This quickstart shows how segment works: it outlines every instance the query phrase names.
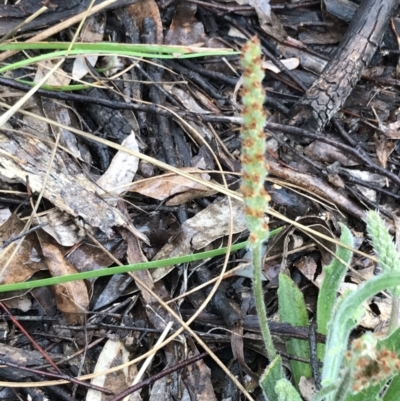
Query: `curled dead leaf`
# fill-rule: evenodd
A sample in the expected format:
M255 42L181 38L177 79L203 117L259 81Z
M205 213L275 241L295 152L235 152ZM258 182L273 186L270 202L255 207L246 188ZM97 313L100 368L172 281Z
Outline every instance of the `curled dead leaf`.
M84 319L84 313L88 310L89 302L88 290L83 280L82 280L54 285L53 287L55 294L57 305L60 311L64 313L68 323L83 323ZM43 236L41 239L42 250L44 255L50 272L53 277L62 276L69 274L79 273L70 263L68 263L60 249L56 246L46 241Z
M47 266L43 261L39 243L35 234L31 234L24 237L15 255L12 256L17 246L18 242L14 242L1 251L0 256L0 264L2 267L0 270L0 284L6 284L26 281L36 272L42 270L46 270ZM4 224L0 226L0 239L1 243L10 239L18 235L23 231L25 225L15 214L10 216ZM11 256L11 260L7 262Z
M168 206L180 205L196 198L214 195L217 192L212 190L203 185L181 176L172 173L168 173L163 175L135 182L129 188L130 191L136 192L154 199L161 200L169 199L165 204ZM197 169L191 168L182 168L183 171L192 173L197 177L207 181L211 181L211 177L207 173L201 172Z

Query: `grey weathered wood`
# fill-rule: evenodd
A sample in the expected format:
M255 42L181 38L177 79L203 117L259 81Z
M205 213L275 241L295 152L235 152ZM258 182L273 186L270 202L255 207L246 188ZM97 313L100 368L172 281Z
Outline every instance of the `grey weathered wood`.
M322 130L329 121L343 105L360 78L364 70L368 65L381 42L390 17L398 3L398 0L365 0L356 13L337 51L325 68L321 76L317 79L291 111L291 124L308 129Z

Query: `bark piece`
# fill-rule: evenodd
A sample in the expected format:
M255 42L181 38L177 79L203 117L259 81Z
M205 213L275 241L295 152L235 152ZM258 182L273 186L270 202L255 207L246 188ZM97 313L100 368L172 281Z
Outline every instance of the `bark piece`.
M106 202L96 193L97 187L80 171L78 167L68 156L57 153L45 187L44 197L60 209L75 217L80 217L91 226L98 228L112 238L114 226L124 226L137 235L143 240L148 241L143 235L133 228L116 208ZM0 179L9 182L16 182L25 184L29 177L29 185L34 193L39 193L42 189L47 172L50 165L51 150L46 144L35 138L0 132Z
M350 25L335 55L327 65L320 77L311 87L300 101L293 109L291 113L292 117L291 124L321 131L329 121L342 106L359 80L364 70L368 65L381 41L389 20L397 4L397 0L366 0L359 8Z

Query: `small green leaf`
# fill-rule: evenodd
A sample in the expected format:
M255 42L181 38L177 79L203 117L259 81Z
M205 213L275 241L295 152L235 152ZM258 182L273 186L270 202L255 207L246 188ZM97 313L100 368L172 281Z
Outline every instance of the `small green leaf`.
M289 276L281 273L279 277L278 299L279 305L279 313L281 322L290 324L294 326L308 326L308 316L303 295L296 285ZM292 355L309 360L310 356L309 346L308 342L297 339L290 339L285 341L288 352ZM302 376L309 378L312 376L311 367L310 365L302 362L294 361L290 361L294 379L296 387L297 386Z
M275 391L278 396L278 400L281 401L302 401L301 397L297 391L293 386L287 379L283 378L284 379L279 380L275 387Z
M331 394L338 389L336 384L332 384L323 388L315 394L312 396L311 401L320 401L324 400L327 396Z
M275 386L283 377L282 361L281 356L278 355L268 366L264 372L260 379L260 386L262 389L266 398L270 401L279 401L278 397L275 391Z
M319 293L317 304L317 331L322 334L327 334L328 330L328 323L333 313L340 283L342 281L352 257L352 252L348 249L339 246L334 259L330 265L323 267L324 277ZM341 224L342 229L341 242L349 247L353 247L353 237L350 231L346 226ZM318 344L318 356L322 361L324 354L324 344Z
M398 401L400 392L400 374L396 376L392 379L392 380L382 399L382 401Z

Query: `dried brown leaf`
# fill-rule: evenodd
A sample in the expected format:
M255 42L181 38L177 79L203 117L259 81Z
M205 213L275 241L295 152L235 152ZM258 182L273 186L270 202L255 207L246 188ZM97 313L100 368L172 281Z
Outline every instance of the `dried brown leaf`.
M317 269L317 265L313 257L307 256L305 256L295 263L296 268L303 273L303 275L309 279L311 281L313 281Z
M391 139L400 139L400 121L396 121L387 125L387 129L385 133L385 136Z
M313 395L316 393L317 389L313 378L307 380L304 376L300 378L299 387L299 389L303 398L306 400L304 401L310 401Z
M63 72L64 71L60 68L46 80L46 84L54 86L64 86L69 84L71 80L70 76ZM52 68L54 68L57 62L50 60L44 60L39 63L34 80L35 83L39 82Z
M42 255L39 243L35 234L31 234L26 236L25 236L17 252L5 269L0 269L0 284L6 284L26 281L28 279L36 272L40 270L47 270L47 266L42 259ZM14 213L0 228L0 239L1 243L20 234L23 230L25 225ZM0 252L0 266L5 266L8 259L10 258L16 247L18 242L14 242Z
M154 199L161 200L169 199L166 203L167 206L179 205L200 197L210 196L216 193L203 185L181 176L174 174L168 173L163 175L140 181L134 183L129 187L130 191L136 192ZM207 181L211 181L209 174L200 172L198 169L192 168L182 168L182 171L191 172L197 177Z
M185 90L176 86L177 85L169 85L169 87L167 86L168 91L176 97L186 109L192 112L198 113L201 114L207 114L210 112L209 111L202 108L196 101L193 97L191 93L185 87Z
M63 312L67 320L70 324L76 322L83 323L84 319L84 312L88 311L89 299L87 288L83 280L82 280L54 285L53 287L55 294L58 309ZM50 272L53 277L62 276L78 273L78 271L64 258L63 254L59 248L43 239L41 239L42 251L47 263Z
M96 191L102 196L105 192L109 194L119 195L127 190L127 184L131 183L137 171L139 160L138 158L123 151L118 151L111 161L110 165L104 174L99 179L97 183L100 188ZM125 138L121 145L130 150L137 152L139 152L139 147L134 133L132 130L131 133L127 138Z
M218 199L213 203L190 219L183 223L177 235L159 251L153 260L170 258L192 253L194 250L198 250L203 248L215 240L229 234L229 230L230 212L227 199L226 197ZM245 230L247 226L244 218L243 203L236 199L232 199L232 209L233 223L232 232L237 233ZM154 282L159 280L171 271L172 268L162 268L156 269L153 273Z
M271 10L268 0L236 0L237 3L242 5L247 4L255 8L259 21L261 28L269 35L282 42L288 36L281 22L275 14Z
M176 8L174 17L165 38L165 44L172 45L189 45L203 43L205 42L205 33L203 24L196 19L195 15L197 11L197 5L186 1L180 1Z
M22 312L26 312L30 310L32 306L32 298L27 294L18 297L14 297L10 299L6 300L3 301L6 306L10 309L18 309L22 311Z
M382 166L382 167L386 168L389 157L394 150L395 148L395 143L384 136L382 135L375 134L374 137L377 156Z
M88 17L85 21L81 32L80 41L83 42L101 42L103 39L105 29L106 21L106 13L101 13L94 16ZM81 79L89 72L88 63L94 67L98 59L98 55L88 55L86 56L77 57L74 62L72 72L72 78L77 81Z
M346 154L341 150L329 144L317 140L313 142L305 148L304 153L308 156L312 158L326 163L330 163L339 162L343 166L350 166L359 165L360 163L357 159L353 158L349 155Z
M69 110L66 105L64 101L56 101L45 98L41 99L43 114L49 119L57 122L66 126L71 126L71 119L69 114ZM55 137L60 134L60 145L69 150L72 155L78 159L82 160L81 154L79 149L77 140L74 134L68 130L60 127L56 125L51 125L50 127Z
M108 340L105 344L98 358L94 372L95 373L104 371L116 366L129 362L129 353L122 342L118 341ZM106 388L109 390L113 391L117 394L129 387L137 372L136 364L128 367L109 374L96 377L91 380L91 384ZM101 392L91 389L90 388L86 396L86 401L105 401L110 398L101 393ZM128 399L131 401L140 401L141 397L136 394L136 396Z
M68 247L72 246L77 243L82 239L82 235L80 235L79 228L72 219L70 215L59 210L54 208L45 215L40 217L37 223L47 223L43 230L56 240L60 245Z
M163 44L163 28L160 14L159 9L155 0L139 0L134 3L127 8L129 13L134 19L139 30L142 30L142 22L144 18L148 17L152 18L156 25L157 44Z

